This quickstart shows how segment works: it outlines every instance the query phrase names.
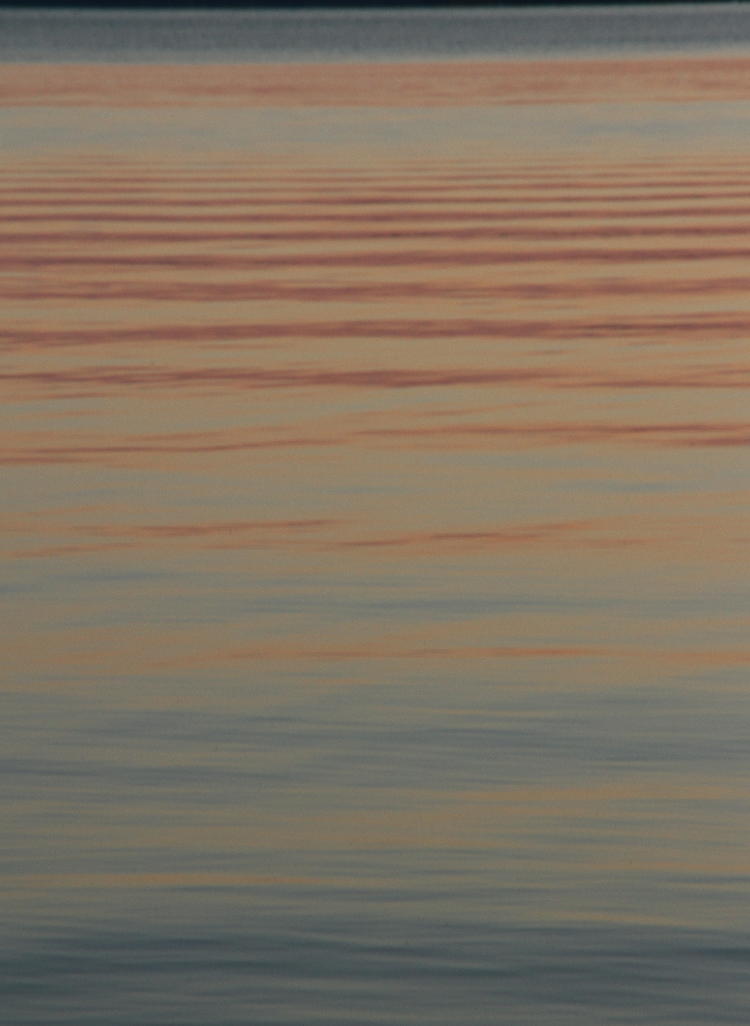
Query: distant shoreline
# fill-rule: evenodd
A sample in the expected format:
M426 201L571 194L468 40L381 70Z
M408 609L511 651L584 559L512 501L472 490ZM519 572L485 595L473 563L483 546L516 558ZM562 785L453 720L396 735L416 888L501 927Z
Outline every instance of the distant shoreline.
M133 0L126 2L119 0L50 0L37 4L29 4L21 0L6 2L0 8L36 12L55 9L74 10L197 10L217 12L224 10L270 11L289 10L362 10L374 9L399 11L405 8L417 9L452 8L458 11L465 11L474 8L496 8L524 10L530 8L553 9L591 7L610 7L615 8L672 6L676 7L745 6L750 0L681 0L628 0L624 2L611 2L604 0L511 0L473 0L469 5L442 0L427 3L414 0L398 3L388 0L364 0L360 2L327 2L319 0L283 0L277 3L257 3L244 0L224 0L214 5L205 0L187 0L155 2L148 0Z

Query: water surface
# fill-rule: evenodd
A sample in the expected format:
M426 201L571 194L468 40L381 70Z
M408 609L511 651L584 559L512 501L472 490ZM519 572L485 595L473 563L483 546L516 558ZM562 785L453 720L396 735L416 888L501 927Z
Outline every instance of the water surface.
M462 6L429 9L375 8L272 10L216 10L209 3L204 10L146 10L24 9L0 8L0 61L108 61L162 62L172 60L194 62L246 60L269 62L297 60L339 61L456 58L507 55L542 55L602 52L676 52L737 49L750 44L750 13L743 3L716 3L585 6L497 8Z
M257 65L5 64L2 78L2 423L3 849L3 1003L10 1022L38 1026L237 1026L526 1024L704 1026L747 1023L748 746L748 328L750 324L747 56L643 56L590 60L427 62Z

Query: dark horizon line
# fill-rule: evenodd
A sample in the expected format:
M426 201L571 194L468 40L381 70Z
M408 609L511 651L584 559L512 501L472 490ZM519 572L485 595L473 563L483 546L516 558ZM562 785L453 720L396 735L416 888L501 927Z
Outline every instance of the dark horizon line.
M712 4L730 6L746 5L750 0L474 0L467 4L457 3L451 0L404 0L400 3L395 0L353 0L346 2L336 0L284 0L274 3L251 0L221 0L216 5L204 0L164 0L157 2L150 0L46 0L38 4L30 4L24 0L0 0L0 11L16 8L31 11L42 11L60 8L73 10L82 9L122 9L126 10L149 9L166 11L184 9L215 11L244 9L248 10L319 9L362 10L372 8L385 8L397 11L403 8L453 8L458 11L481 7L514 8L608 7L655 6L703 6Z

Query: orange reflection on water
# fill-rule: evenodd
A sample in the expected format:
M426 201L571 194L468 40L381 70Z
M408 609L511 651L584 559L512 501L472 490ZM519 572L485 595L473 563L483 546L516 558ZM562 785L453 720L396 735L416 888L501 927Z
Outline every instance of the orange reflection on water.
M741 588L746 548L750 291L745 146L720 122L712 148L696 147L691 131L748 94L746 57L368 65L127 66L4 66L0 74L21 140L0 171L2 348L0 462L14 483L0 538L8 572L32 579L6 626L8 659L28 686L93 687L104 677L189 679L192 702L215 671L255 703L255 664L272 691L308 674L320 689L379 681L389 665L430 676L445 664L538 675L539 687L576 689L745 664L744 619L716 607L716 598ZM680 100L676 143L654 133L656 102ZM47 142L46 106L74 133L66 144Z
M282 64L193 64L188 75L183 65L130 65L82 64L29 66L7 65L1 69L5 104L66 104L108 106L241 105L280 106L284 105L431 106L440 107L483 103L528 104L655 100L747 100L750 62L746 56L681 56L591 59L472 61Z

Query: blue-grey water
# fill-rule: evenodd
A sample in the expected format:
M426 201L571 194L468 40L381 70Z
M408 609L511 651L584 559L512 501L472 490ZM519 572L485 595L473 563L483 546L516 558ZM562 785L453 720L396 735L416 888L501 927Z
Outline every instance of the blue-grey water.
M270 10L181 10L53 10L0 8L0 60L25 61L148 61L265 60L398 59L408 57L463 57L635 50L646 52L737 48L750 43L750 11L744 3L656 4L611 7L477 8L372 9Z
M621 10L222 14L2 12L0 40L0 394L0 633L2 656L0 1022L21 1026L744 1026L750 1019L750 739L748 612L750 237L750 12L737 4Z

